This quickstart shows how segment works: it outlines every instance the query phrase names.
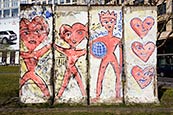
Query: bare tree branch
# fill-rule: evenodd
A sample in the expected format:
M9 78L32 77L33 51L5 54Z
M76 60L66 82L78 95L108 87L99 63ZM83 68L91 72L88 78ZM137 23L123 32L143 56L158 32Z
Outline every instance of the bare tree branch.
M170 15L169 13L166 19L165 21L164 19L165 22L162 27L159 33L158 32L157 41L159 39L164 30L164 29L169 21L173 18L171 18L172 16L171 12ZM169 37L169 36L168 35L168 37Z
M163 46L166 42L168 38L169 38L172 33L173 35L173 29L167 36L164 40L157 48L159 48Z

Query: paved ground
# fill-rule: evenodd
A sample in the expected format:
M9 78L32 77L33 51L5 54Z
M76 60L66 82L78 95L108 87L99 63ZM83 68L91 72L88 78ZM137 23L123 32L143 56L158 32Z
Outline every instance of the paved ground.
M173 114L173 108L167 108L161 107L151 108L145 107L147 108L135 107L91 107L87 106L85 107L73 107L57 108L59 107L53 108L28 108L30 107L24 108L0 108L0 113L4 113L9 112L7 113L16 112L21 112L26 113L24 112L33 113L49 113L49 112L53 113L58 112L56 113L63 112L70 112L68 113L77 112L99 112L110 113L114 113L118 114L122 113L126 114L133 113L163 113L169 112L170 114L171 115Z

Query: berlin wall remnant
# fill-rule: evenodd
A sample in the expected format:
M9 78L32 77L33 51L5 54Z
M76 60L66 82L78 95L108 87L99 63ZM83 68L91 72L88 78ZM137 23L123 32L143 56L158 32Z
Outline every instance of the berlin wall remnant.
M155 7L123 7L125 8L114 6L90 6L90 9L86 6L58 6L53 7L48 5L37 6L39 5L21 5L20 22L20 62L21 66L20 87L20 98L23 103L44 103L51 99L56 103L64 103L97 104L101 103L105 104L122 103L124 98L125 103L151 103L158 102L157 94L156 57L157 51L156 49L157 15ZM126 82L123 87L122 74L124 70ZM53 13L52 9L56 10Z
M55 43L54 44L55 52L55 102L60 103L87 103L87 93L86 89L87 73L87 62L86 58L87 54L88 29L88 16L87 7L78 6L72 7L68 6L59 6L55 7Z
M102 7L98 6L92 6L89 12L90 16L89 22L90 22L89 26L90 34L90 40L89 44L90 48L89 60L90 64L89 70L90 74L90 102L91 104L104 103L122 103L122 99L123 95L122 90L122 83L121 79L122 71L122 46L121 42L122 36L122 14L121 7L116 7L106 6Z
M20 61L21 67L20 88L20 98L22 102L27 103L42 103L47 102L50 97L52 94L52 84L50 84L51 75L52 61L52 53L51 49L52 37L52 13L51 6L41 6L23 5L25 6L21 6L20 19L20 37L21 41L20 48Z
M157 96L157 91L156 80L157 76L156 71L156 59L157 50L156 46L157 24L157 11L155 7L125 7L124 10L124 66L126 79L124 96L125 98L125 102L128 103L153 103L158 101Z

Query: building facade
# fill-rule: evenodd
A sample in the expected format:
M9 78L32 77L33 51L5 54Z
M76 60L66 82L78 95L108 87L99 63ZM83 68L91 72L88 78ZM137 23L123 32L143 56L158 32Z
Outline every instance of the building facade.
M20 1L18 0L0 0L0 18L5 18L14 17L18 17L19 15L19 9Z
M173 46L172 48L173 40L173 1L171 0L161 0L157 3L158 13L158 34L157 47L158 45L157 52L157 67L158 67L157 71L158 75L162 76L171 77L171 76L173 72Z

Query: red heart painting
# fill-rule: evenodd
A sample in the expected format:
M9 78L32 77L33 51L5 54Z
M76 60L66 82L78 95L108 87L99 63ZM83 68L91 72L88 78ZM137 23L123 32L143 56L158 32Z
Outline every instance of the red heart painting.
M154 68L152 67L147 67L143 69L142 68L138 66L134 66L132 69L131 74L132 72L132 75L140 87L143 89L149 85L154 77Z
M30 52L32 51L38 46L46 39L48 38L49 30L49 26L47 22L44 18L45 17L39 16L37 16L31 21L25 18L22 18L20 22L20 37L24 44Z
M155 23L154 18L150 17L148 17L143 20L145 21L143 21L139 18L133 18L130 23L130 24L132 28L137 34L140 38L142 38L146 36L149 31L150 31L154 24Z
M87 31L88 33L88 29L87 26L84 25L80 23L76 23L71 26L66 24L64 24L60 27L59 32L61 39L63 39L72 47L76 47L84 38L88 36Z
M137 42L133 42L132 45L132 50L142 61L147 62L150 57L154 51L155 49L155 44L152 42L147 42L146 44L142 44L142 43L135 41Z

